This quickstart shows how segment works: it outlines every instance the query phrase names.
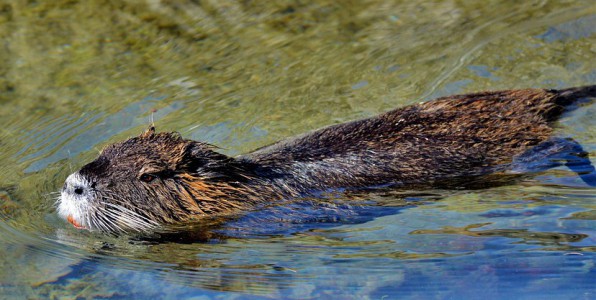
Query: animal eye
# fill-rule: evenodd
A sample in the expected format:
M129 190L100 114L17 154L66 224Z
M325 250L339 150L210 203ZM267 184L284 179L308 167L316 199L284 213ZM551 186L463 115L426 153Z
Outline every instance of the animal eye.
M142 174L139 179L144 182L149 183L153 181L156 177L155 175L149 174Z

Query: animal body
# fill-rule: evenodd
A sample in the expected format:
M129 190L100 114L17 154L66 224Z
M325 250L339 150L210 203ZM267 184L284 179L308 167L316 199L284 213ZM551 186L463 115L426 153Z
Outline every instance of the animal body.
M369 118L327 127L273 144L237 157L230 157L217 152L216 148L206 143L185 139L176 133L156 132L153 126L141 135L106 147L98 158L67 178L58 201L58 213L76 227L107 232L148 231L163 225L199 220L208 217L239 214L282 199L306 196L318 191L367 188L379 186L451 187L473 182L487 182L510 174L528 171L525 166L533 164L545 169L563 162L581 174L583 180L592 184L596 181L593 169L579 145L572 141L553 137L553 124L567 108L579 99L596 96L596 85L559 90L529 89L486 92L445 97L397 109Z

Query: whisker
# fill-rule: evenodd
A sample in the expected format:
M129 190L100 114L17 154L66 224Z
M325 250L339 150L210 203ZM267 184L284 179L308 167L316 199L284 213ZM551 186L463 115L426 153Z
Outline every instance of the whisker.
M144 227L140 225L138 226L134 226L134 224L129 224L131 223L126 222L128 227L133 230L137 231L141 231ZM114 218L116 218L122 220L122 216L121 215L117 215L112 212L106 211L106 216L111 216ZM113 222L112 220L106 219L108 221L116 227L121 231L126 231L120 225ZM128 220L126 219L125 219L123 220Z
M102 215L101 219L106 226L110 227L110 231L117 232L124 232L124 231L118 224L114 223L114 221L106 217L106 215Z
M109 212L109 214L113 217L122 221L132 228L132 229L139 230L151 228L153 227L151 224L139 219L134 216L121 212L117 214L113 212Z
M132 229L141 231L143 229L153 228L159 224L135 212L120 205L106 202L101 202L107 208L102 210L105 214L110 216L115 219L119 219L125 223ZM106 197L104 199L118 201L117 199L113 199ZM108 209L107 207L111 207L113 210Z
M116 232L123 231L121 227L114 223L114 221L109 218L109 217L111 213L105 206L97 206L96 209L96 216L97 222L102 225L101 226L103 231L112 232Z
M127 213L133 216L140 218L146 222L155 225L159 225L159 224L152 220L148 219L148 218L137 213L120 205L115 204L111 203L105 203L105 204L113 207L119 210ZM111 199L114 200L116 199Z

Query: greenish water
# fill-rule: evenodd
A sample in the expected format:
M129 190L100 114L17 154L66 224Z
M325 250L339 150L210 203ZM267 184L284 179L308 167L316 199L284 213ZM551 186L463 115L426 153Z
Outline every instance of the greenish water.
M556 88L596 83L596 6L590 1L344 1L202 2L132 1L16 1L0 2L0 298L174 298L404 299L414 298L461 299L488 298L593 299L596 295L596 195L565 168L550 170L513 185L480 190L379 192L358 196L359 202L337 200L336 204L308 203L252 213L227 228L238 232L235 238L215 243L176 243L148 244L125 237L115 238L77 230L57 217L52 203L66 176L96 156L104 145L138 134L150 123L152 109L158 130L181 132L186 137L218 144L227 155L239 154L286 137L331 124L369 116L397 107L444 95L491 89L534 87ZM562 119L556 134L578 140L591 155L596 158L596 105L586 105Z

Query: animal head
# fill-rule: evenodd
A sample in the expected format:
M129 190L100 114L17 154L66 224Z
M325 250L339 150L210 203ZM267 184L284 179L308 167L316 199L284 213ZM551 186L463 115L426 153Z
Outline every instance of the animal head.
M178 133L156 133L152 127L141 135L106 147L99 157L68 177L62 189L58 204L58 213L76 227L107 232L149 231L164 224L170 224L210 215L231 213L241 208L242 190L239 186L250 178L234 159L214 151L214 147L205 143L184 139Z

